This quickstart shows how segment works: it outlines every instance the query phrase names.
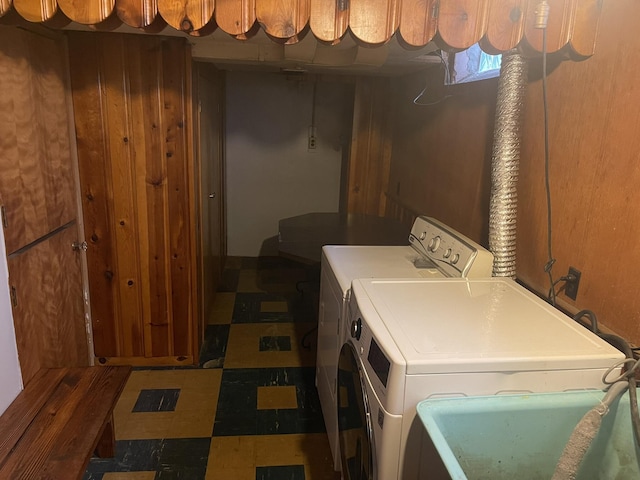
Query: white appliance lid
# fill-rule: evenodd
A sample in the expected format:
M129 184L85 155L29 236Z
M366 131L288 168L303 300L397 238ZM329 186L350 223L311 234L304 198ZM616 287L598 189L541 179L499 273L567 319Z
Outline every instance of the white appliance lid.
M323 255L337 279L344 295L350 288L353 280L360 278L422 278L424 269L415 267L413 262L421 256L410 246L323 246ZM444 276L437 271L434 264L432 270L439 277Z
M386 326L407 363L407 374L434 373L589 369L608 367L624 357L622 353L509 278L472 279L442 279L416 279L354 280L352 290L365 322L381 320ZM369 319L370 315L377 315L379 319Z

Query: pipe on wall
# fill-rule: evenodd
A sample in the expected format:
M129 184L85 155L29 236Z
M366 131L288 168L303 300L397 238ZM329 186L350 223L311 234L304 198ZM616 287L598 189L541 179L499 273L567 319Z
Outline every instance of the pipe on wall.
M509 277L516 278L516 231L517 209L517 184L519 169L522 116L527 78L527 62L517 51L513 50L503 55L497 95L491 173L491 186L489 224L489 247L494 256L493 276Z

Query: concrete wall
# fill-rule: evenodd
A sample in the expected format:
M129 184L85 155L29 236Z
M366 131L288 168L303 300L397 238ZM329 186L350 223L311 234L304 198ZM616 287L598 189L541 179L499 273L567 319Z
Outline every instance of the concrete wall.
M228 254L234 256L277 255L278 220L310 212L337 212L339 208L341 165L349 144L353 103L350 86L340 83L317 82L314 107L314 78L289 78L282 74L245 72L228 72L226 82L226 195ZM313 120L316 127L316 150L308 150L308 132Z

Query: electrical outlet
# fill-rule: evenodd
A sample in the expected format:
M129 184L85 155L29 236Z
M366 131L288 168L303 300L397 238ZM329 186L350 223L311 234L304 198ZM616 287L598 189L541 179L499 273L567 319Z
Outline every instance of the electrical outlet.
M565 284L564 293L567 297L573 300L576 300L579 285L581 276L581 272L573 267L569 267L568 275L566 276L571 277L571 280L567 280Z
M308 132L308 150L310 151L315 150L317 145L316 132L316 127L314 126L310 126Z

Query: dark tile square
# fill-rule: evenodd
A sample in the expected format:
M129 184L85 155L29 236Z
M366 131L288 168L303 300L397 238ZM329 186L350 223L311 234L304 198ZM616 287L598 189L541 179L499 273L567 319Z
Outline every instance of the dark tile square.
M85 478L100 479L104 473L111 472L156 471L159 464L159 460L162 447L162 440L156 439L152 440L134 440L116 441L116 452L114 458L106 458L92 457L85 474Z
M291 351L291 340L290 336L265 336L260 338L259 351Z
M142 389L134 406L132 412L149 412L174 411L180 394L180 389Z
M223 325L208 325L205 330L205 337L201 349L199 362L200 366L207 368L223 368L229 334L230 325L225 324Z
M213 436L285 434L294 433L323 433L325 429L318 396L315 386L315 367L282 367L276 368L231 369L223 371L221 386L213 432ZM298 409L289 409L257 410L257 388L267 386L295 386Z
M155 478L170 479L174 479L204 478L206 470L210 447L210 438L183 438L181 439L164 439L162 442L162 449L159 458L158 474Z
M286 466L278 466L256 467L256 480L305 480L304 465L288 465Z

